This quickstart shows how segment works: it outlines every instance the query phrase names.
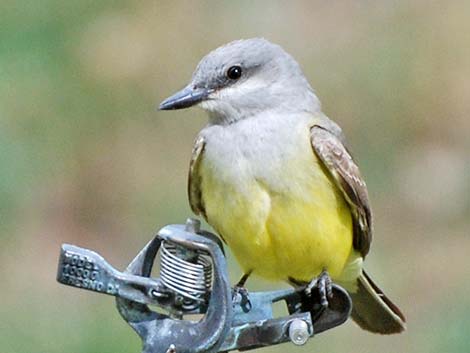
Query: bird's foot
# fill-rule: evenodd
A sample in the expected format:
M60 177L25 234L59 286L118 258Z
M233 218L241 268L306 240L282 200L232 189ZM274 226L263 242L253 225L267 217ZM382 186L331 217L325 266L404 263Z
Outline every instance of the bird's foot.
M304 292L308 297L312 297L312 292L315 288L318 292L320 303L320 309L317 315L317 317L323 313L328 307L328 298L332 298L332 282L328 272L324 270L319 276L311 281L305 288Z
M249 312L251 310L252 306L249 296L249 292L248 291L245 287L236 285L233 289L232 297L232 301L233 305L239 305L245 313Z
M245 313L249 312L251 310L252 306L251 302L249 298L249 293L244 285L252 272L251 270L244 274L234 287L232 295L232 301L233 305L239 305Z

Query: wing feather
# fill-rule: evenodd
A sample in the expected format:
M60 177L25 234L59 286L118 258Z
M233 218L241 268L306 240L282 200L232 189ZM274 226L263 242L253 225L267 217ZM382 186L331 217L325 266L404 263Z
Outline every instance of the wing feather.
M202 159L203 154L205 146L205 142L203 137L199 136L196 140L192 151L192 155L190 163L188 179L188 192L189 202L192 210L196 215L201 215L206 218L205 210L201 193L201 179L198 168Z
M311 144L314 152L323 163L337 186L342 192L351 210L353 218L353 234L354 232L353 244L354 248L360 252L364 258L369 251L372 238L372 218L367 189L366 185L360 173L359 169L344 145L336 135L322 127L316 125L311 128Z

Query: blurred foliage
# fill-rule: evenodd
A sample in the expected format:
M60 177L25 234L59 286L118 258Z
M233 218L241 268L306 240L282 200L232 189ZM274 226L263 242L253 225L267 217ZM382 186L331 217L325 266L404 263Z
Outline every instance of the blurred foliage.
M233 39L263 36L281 45L298 60L322 101L325 112L342 125L369 186L376 217L376 237L366 265L408 315L408 331L401 336L384 337L367 334L351 323L317 337L297 352L469 352L468 328L470 316L468 254L470 247L470 80L470 3L465 1L365 1L343 2L308 1L287 2L277 1L64 1L50 0L22 2L3 0L0 5L0 274L3 291L0 304L0 345L5 353L104 352L139 352L139 339L117 315L111 298L73 290L54 283L59 244L69 242L98 250L118 268L123 268L156 230L167 223L182 222L190 213L186 198L186 174L193 138L206 121L203 112L194 110L165 113L155 111L157 103L185 84L199 59L212 49ZM248 285L254 289L277 286L253 279ZM293 347L281 346L262 350L278 353ZM230 256L233 279L240 273Z

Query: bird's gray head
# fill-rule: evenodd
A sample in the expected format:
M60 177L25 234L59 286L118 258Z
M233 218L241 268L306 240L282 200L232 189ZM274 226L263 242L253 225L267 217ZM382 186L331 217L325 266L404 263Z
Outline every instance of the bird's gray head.
M320 109L319 101L313 92L296 61L279 46L260 38L235 41L218 48L210 53L201 60L194 73L191 81L184 89L160 103L160 109L165 110L186 108L194 105L198 105L208 112L212 123L217 124L228 124L254 115L261 111L289 109L287 111L315 111Z

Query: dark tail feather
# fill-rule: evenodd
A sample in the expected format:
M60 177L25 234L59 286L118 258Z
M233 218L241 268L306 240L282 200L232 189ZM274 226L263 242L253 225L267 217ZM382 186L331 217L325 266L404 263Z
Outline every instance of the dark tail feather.
M364 270L358 280L358 287L356 293L350 293L353 303L353 307L351 315L354 321L362 328L368 331L383 334L389 334L400 333L406 329L405 318L400 310L380 289L371 279Z

